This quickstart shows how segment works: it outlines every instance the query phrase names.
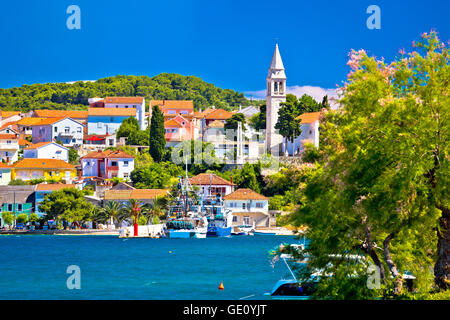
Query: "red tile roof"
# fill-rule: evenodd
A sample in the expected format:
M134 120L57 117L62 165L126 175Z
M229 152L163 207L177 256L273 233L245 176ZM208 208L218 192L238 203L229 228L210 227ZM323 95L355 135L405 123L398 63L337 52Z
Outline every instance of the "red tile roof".
M0 134L0 139L18 139L18 136L15 134Z
M161 109L192 109L193 111L193 101L191 100L151 100L150 103L150 107L157 105L161 107Z
M205 119L210 120L226 120L232 117L233 114L223 109L217 109L210 112L205 115Z
M224 200L268 200L268 198L250 189L246 188L242 188L235 191L234 192L223 197Z
M205 173L201 173L189 179L189 182L193 185L228 185L232 186L236 184L234 184L227 180L220 177L215 174Z
M321 112L312 112L310 113L305 113L295 118L297 120L301 120L301 124L303 124L314 123L314 122L319 120Z
M112 158L114 159L119 158L133 158L134 160L134 156L128 154L120 150L114 150L108 149L110 150L99 151L95 151L88 154L82 157L81 159L90 159L97 158L95 159Z
M25 158L13 164L11 167L18 169L22 168L26 169L30 168L31 169L70 169L75 170L74 166L62 160L56 159L41 159L29 158Z
M38 184L36 187L36 191L51 191L60 190L66 188L75 188L75 184Z
M88 113L87 111L79 110L35 110L34 113L35 113L37 117L48 118L64 118L69 117L75 119L84 119L88 117Z
M26 150L33 149L37 149L44 146L55 142L49 141L47 142L41 142L34 144L32 144L26 148ZM64 148L66 147L60 146Z
M129 117L132 116L136 116L136 109L134 108L99 108L95 107L93 108L89 108L88 111L88 115L91 116L125 116Z

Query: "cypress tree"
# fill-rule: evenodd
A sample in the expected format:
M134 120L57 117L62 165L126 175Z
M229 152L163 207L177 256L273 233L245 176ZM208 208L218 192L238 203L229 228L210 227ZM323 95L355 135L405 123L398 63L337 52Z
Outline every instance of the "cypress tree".
M155 162L160 162L164 155L166 139L165 141L164 115L156 104L152 109L152 114L150 126L149 150L150 154Z

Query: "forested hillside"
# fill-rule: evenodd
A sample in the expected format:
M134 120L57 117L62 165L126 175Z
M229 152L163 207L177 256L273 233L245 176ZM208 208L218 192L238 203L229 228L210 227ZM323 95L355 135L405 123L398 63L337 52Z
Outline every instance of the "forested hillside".
M145 76L125 76L121 75L99 79L94 82L87 82L79 81L71 84L67 83L56 83L36 84L6 89L0 89L0 110L16 110L24 112L35 109L86 109L88 105L88 98L92 97L121 96L144 96L147 101L151 99L186 100L193 100L195 108L205 108L213 105L217 107L234 109L240 105L247 106L251 102L245 98L244 94L228 89L221 89L194 76L186 76L175 74L163 73L152 78Z

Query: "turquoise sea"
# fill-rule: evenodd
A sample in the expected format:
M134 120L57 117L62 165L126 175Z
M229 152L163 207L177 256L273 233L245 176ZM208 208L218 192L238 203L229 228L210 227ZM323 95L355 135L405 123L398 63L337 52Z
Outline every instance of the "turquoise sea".
M228 238L186 239L120 239L114 236L59 236L37 235L1 235L0 240L0 299L212 299L265 299L264 293L270 292L276 281L287 274L287 270L280 262L272 269L267 252L282 243L302 243L293 236L239 236ZM81 289L68 290L66 283L69 276L66 272L69 265L78 265L81 271ZM223 292L217 289L222 281L224 286Z

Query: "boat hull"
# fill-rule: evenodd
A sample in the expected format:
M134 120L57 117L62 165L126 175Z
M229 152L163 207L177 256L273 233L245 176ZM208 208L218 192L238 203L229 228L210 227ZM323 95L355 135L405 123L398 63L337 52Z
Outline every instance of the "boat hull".
M232 227L224 227L210 226L209 228L208 226L207 236L210 237L227 237L231 236Z

